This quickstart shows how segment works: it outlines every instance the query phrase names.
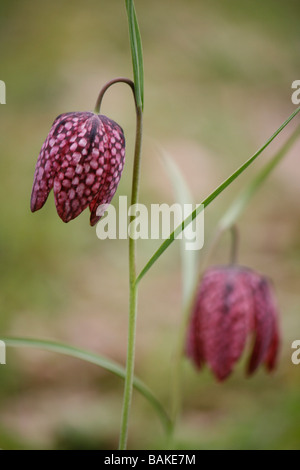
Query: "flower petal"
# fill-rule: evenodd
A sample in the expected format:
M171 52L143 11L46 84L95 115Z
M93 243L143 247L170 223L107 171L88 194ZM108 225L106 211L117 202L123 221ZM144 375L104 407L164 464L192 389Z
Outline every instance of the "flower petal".
M275 328L271 342L265 359L265 364L268 371L270 372L274 370L277 364L278 354L279 352L280 340L278 328L276 325Z
M273 331L271 340L266 356L265 361L265 365L268 371L270 372L275 369L277 363L278 355L280 347L280 336L278 322L278 315L277 306L274 298L271 291L271 306L270 306L272 314L273 320Z
M262 278L253 285L253 293L255 305L255 323L254 327L255 333L255 341L252 354L251 355L248 366L248 374L251 375L257 368L260 364L266 360L267 356L273 337L275 323L274 319L273 310L274 306L269 284L267 280Z
M99 129L101 124L97 116L92 113L71 113L58 130L56 138L60 145L60 150L62 158L62 162L54 180L54 192L55 202L58 214L64 222L68 222L78 216L88 205L96 195L98 188L94 186L95 178L95 171L91 166L91 162L95 148L99 147Z
M277 310L269 282L257 273L247 268L239 266L216 266L207 271L203 277L196 298L188 330L186 346L186 353L199 369L206 361L218 380L222 381L230 374L236 362L240 357L244 349L248 333L255 332L255 342L248 369L248 373L253 373L260 363L264 362L268 370L272 370L275 366L278 352L279 340L279 332L277 316Z
M64 222L68 222L78 216L89 204L95 213L99 205L109 203L116 190L124 163L124 138L122 130L117 124L104 116L98 116L92 113L72 113L64 124L69 134L65 136L65 128L60 128L56 138L61 141L61 147L62 162L59 170L56 174L54 182L54 190L55 202L58 214ZM95 217L95 221L99 220L100 216Z
M90 205L91 216L90 217L90 225L93 226L98 222L103 214L103 210L99 206L109 205L117 189L123 169L125 160L125 139L123 131L119 125L113 121L102 115L99 116L105 131L103 139L103 143L105 150L102 158L98 160L100 164L97 171L101 176L98 193Z
M33 212L42 208L46 201L53 186L55 173L60 166L60 157L59 148L56 144L56 130L69 113L65 114L62 114L57 117L53 123L50 131L41 149L36 166L31 197L31 211Z
M187 333L187 337L185 349L186 354L194 363L198 370L203 367L205 361L203 353L202 341L201 336L201 330L199 327L199 319L201 314L199 310L199 302L201 291L200 291L193 310L190 323L188 329Z
M202 332L204 355L206 360L217 377L220 381L225 379L232 371L234 365L239 358L245 346L246 339L251 325L253 313L253 304L249 289L247 282L247 271L230 267L224 269L216 268L211 270L203 283L203 293L200 304L201 308L201 323L200 327Z

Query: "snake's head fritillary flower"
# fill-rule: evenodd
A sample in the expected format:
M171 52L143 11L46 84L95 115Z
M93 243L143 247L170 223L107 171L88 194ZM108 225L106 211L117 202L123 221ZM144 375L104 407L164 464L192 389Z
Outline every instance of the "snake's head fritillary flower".
M96 224L103 214L97 210L99 206L109 204L115 193L122 173L125 157L125 138L121 127L109 118L89 112L72 112L59 115L54 122L40 152L36 166L31 199L31 212L37 211L42 208L45 203L52 188L54 192L55 203L58 214L65 223L77 217L88 205L91 211L90 222L92 226Z
M249 335L253 335L254 345L248 365L248 374L252 374L262 362L270 372L275 367L279 348L279 336L277 314L277 310L270 282L265 278L250 269L238 266L218 267L211 267L204 275L198 290L190 321L186 346L186 353L199 370L206 362L220 382L226 379L232 371L235 364L242 354Z

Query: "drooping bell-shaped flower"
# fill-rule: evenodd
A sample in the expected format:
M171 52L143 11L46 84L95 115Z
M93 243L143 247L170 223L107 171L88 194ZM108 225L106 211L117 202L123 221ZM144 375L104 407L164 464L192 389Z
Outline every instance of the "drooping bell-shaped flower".
M265 278L250 269L238 266L218 267L209 268L204 275L198 290L190 321L186 346L186 352L188 356L199 370L206 362L220 382L227 378L232 371L235 364L242 354L249 334L253 336L254 344L248 367L248 374L252 374L260 364L264 363L269 371L273 370L276 364L279 346L279 338L277 314L277 310L270 282Z
M36 166L31 198L31 212L37 211L42 208L45 203L52 188L54 192L55 203L58 214L65 223L77 217L88 205L91 212L90 223L93 227L103 215L103 209L99 207L109 204L115 193L122 173L125 157L125 140L122 128L116 123L105 116L87 112L71 112L59 115L55 120L40 152Z

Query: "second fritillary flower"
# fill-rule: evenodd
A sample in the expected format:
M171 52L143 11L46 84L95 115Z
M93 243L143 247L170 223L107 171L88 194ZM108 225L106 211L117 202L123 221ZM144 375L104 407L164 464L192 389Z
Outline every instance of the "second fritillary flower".
M248 367L248 373L252 374L261 363L265 363L268 370L274 370L278 353L279 341L277 310L270 282L265 278L250 269L238 266L221 267L217 266L206 271L198 290L189 326L187 342L187 353L197 368L201 368L206 362L220 382L227 378L232 371L235 364L242 354L248 337L252 332L254 339L254 344Z
M77 217L88 205L91 212L90 223L93 227L104 214L97 212L99 206L109 204L117 189L124 165L125 155L125 140L122 128L116 123L105 116L87 112L70 112L58 116L54 122L41 150L37 161L31 198L31 212L41 209L45 203L52 188L54 192L55 203L58 214L65 223Z

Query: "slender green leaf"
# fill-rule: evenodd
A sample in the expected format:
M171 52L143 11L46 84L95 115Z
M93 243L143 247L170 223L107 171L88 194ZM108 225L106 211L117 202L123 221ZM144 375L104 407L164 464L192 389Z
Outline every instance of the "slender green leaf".
M300 129L298 126L280 150L275 155L262 169L244 190L239 195L234 201L222 218L219 223L219 230L223 232L233 226L236 221L245 209L251 199L267 178L285 156L300 134Z
M184 307L189 300L192 292L194 288L194 284L196 276L197 250L186 250L186 242L184 236L183 236L180 244L181 248L182 272L183 298L183 305ZM184 204L193 204L193 198L186 182L179 168L173 159L166 152L162 152L163 160L173 187L174 195L175 193L176 202L180 204L183 210Z
M125 380L125 369L117 363L107 358L91 352L65 344L59 343L53 341L25 338L1 338L8 347L25 347L36 348L54 352L73 357L94 364L103 368L121 378ZM155 397L150 389L138 378L134 378L134 386L153 406L157 412L166 430L169 431L171 423L170 419L159 400Z
M128 19L130 44L133 68L135 91L137 106L143 109L144 105L144 81L143 60L142 43L135 8L133 0L125 0Z
M218 196L240 175L247 169L268 146L300 111L300 107L298 107L280 127L276 131L256 153L250 158L228 178L205 199L200 206L191 213L172 233L169 239L165 240L144 267L135 281L138 283L158 259L173 242L176 238L184 229L187 226L198 216L201 211L205 208Z

